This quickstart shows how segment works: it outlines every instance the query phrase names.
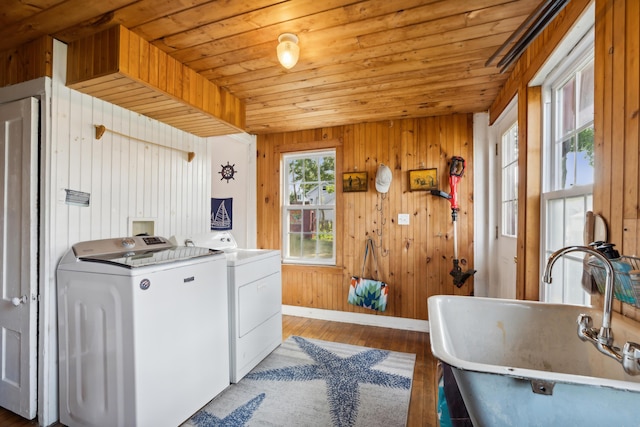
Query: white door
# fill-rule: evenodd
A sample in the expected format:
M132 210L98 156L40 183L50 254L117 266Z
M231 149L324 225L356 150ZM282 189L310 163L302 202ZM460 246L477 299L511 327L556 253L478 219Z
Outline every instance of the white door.
M2 170L0 177L0 275L2 294L0 316L0 405L28 419L35 419L37 406L37 336L36 332L37 296L37 194L38 178L37 169L38 115L38 101L32 98L0 105L0 163Z
M501 298L516 298L517 238L517 187L518 170L517 163L518 159L517 126L517 100L514 100L493 127L495 147L494 165L493 169L495 182L494 201L496 208L496 217L497 221L495 230L496 246L496 270L495 281L490 288L491 296Z

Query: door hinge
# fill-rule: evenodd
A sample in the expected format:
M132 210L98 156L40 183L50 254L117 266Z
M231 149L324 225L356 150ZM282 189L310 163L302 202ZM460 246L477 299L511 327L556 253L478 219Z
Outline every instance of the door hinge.
M498 152L498 143L496 143L495 146L495 156L497 157L499 153Z
M499 228L497 225L495 228L495 239L497 240L499 237Z

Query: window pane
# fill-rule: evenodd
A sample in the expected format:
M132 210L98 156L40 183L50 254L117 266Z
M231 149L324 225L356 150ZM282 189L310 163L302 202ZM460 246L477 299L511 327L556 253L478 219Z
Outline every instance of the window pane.
M517 136L518 128L516 123L504 134L502 139L503 145L502 143L503 154L502 158L503 162L502 165L503 167L517 160L518 156L518 147Z
M302 246L300 238L300 234L288 234L288 250L286 254L286 258L300 258L302 255Z
M502 230L503 235L509 236L516 237L517 233L517 201L511 201L503 203L503 210L502 214L503 220L503 225Z
M560 279L561 277L564 281L565 275L564 273L565 269L566 258L561 258L554 266L553 275L554 281L550 284L545 284L545 302L554 303L562 303L563 291L563 287Z
M302 256L305 258L315 258L316 252L316 240L313 234L309 233L302 233Z
M564 200L560 199L555 200L549 200L547 207L547 220L546 224L547 232L547 242L546 247L548 251L552 252L563 247L563 235L564 237L563 228L564 210L563 208Z
M290 210L289 213L289 231L292 232L298 232L302 231L302 210Z
M564 296L562 302L569 304L573 304L584 305L588 303L587 299L587 295L583 289L581 283L576 283L576 278L581 278L583 271L583 265L581 257L579 260L566 257L565 260L565 268L566 274L564 278L565 283L572 283L568 286L564 286Z
M576 124L575 115L575 78L572 78L569 82L562 87L560 91L559 103L559 107L561 128L561 132L560 136L563 136L575 129Z
M579 185L593 184L594 180L594 132L593 128L588 128L581 131L578 135L578 141L576 157L576 184Z
M574 138L567 138L562 143L562 164L560 172L561 174L560 188L565 189L571 188L575 183L575 168L576 158L574 146Z
M583 245L583 234L585 215L585 209L584 196L582 196L574 197L565 199L565 222L566 226L565 231L565 237L562 246L577 245Z
M581 82L579 94L578 127L581 127L593 121L594 119L594 67L592 61L588 66L583 69L580 75L581 77Z
M517 208L518 186L518 142L517 135L518 129L516 121L502 136L502 200L502 234L506 236L516 236L517 232Z

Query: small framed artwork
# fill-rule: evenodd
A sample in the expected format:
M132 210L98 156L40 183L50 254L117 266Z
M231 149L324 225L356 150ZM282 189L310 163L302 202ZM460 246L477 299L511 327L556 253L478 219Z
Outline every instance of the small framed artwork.
M347 172L343 174L343 192L366 192L368 188L368 176L367 172Z
M433 189L437 189L438 185L437 174L437 168L433 168L429 169L425 169L409 170L409 187L410 191L428 191Z

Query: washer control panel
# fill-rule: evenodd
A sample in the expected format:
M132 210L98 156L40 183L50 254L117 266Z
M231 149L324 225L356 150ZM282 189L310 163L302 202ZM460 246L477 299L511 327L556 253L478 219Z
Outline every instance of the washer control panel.
M91 256L114 254L130 251L138 251L148 249L164 249L173 247L172 243L166 238L158 236L135 236L127 237L106 239L81 242L73 245L73 250L76 257Z

